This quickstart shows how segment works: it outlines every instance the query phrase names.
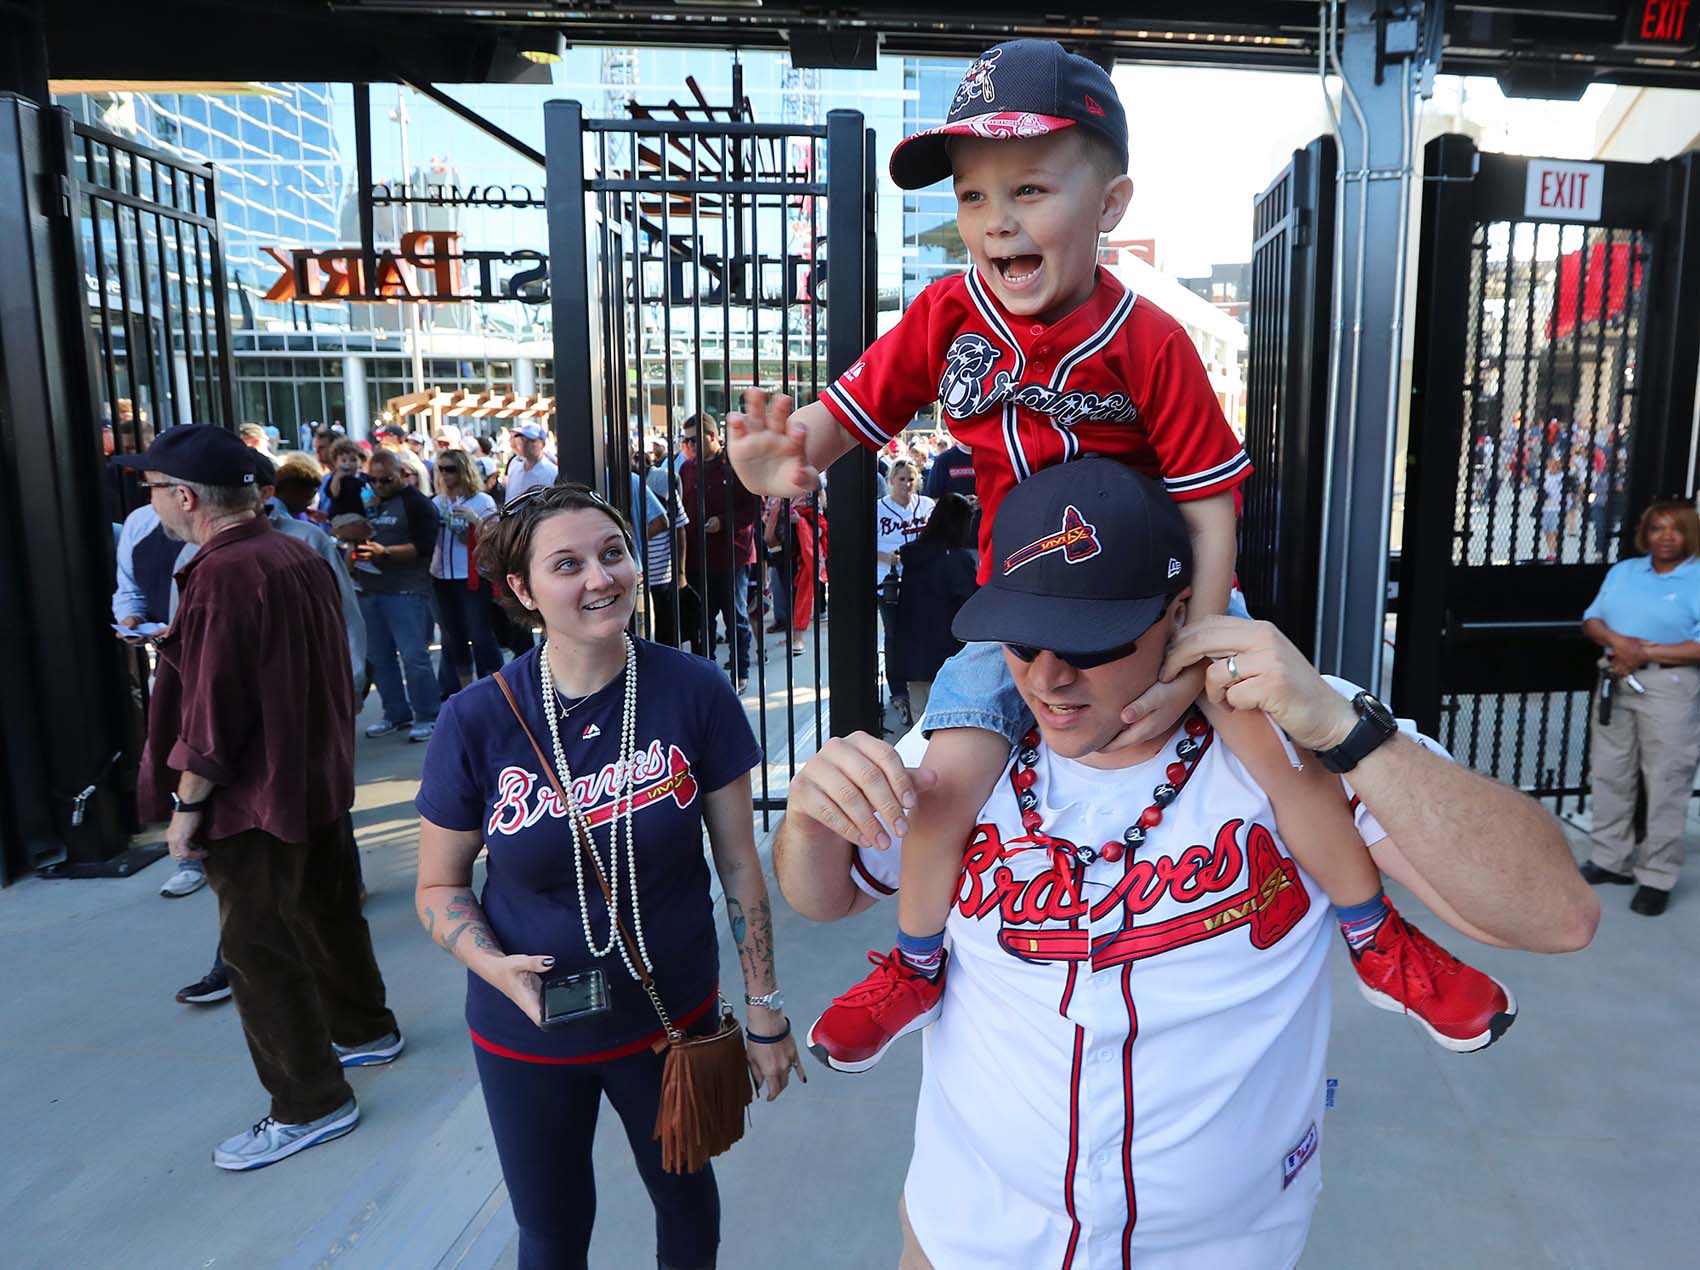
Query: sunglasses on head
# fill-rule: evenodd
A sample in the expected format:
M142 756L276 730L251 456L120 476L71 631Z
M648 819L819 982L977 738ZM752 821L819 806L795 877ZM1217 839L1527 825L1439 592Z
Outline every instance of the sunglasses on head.
M586 487L574 485L549 485L534 487L507 501L500 511L500 518L504 519L530 505L542 503L552 495L559 497L562 491L569 491L573 494L587 498L599 507L613 512L613 506L597 492Z
M1004 647L1020 660L1029 663L1034 662L1041 651L1051 651L1053 655L1077 670L1089 670L1121 659L1132 654L1137 649L1137 639L1115 648L1100 652L1086 653L1045 650L1029 645L1005 642Z

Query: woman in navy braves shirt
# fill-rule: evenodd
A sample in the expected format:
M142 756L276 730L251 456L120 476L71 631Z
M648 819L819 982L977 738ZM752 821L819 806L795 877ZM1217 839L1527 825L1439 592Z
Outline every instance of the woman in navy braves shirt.
M624 956L605 901L546 775L496 682L486 678L448 699L429 745L416 804L421 816L416 908L429 935L469 967L466 1012L487 1107L520 1233L519 1265L526 1270L585 1266L595 1207L591 1152L602 1095L620 1115L657 1213L658 1261L662 1267L712 1267L719 1241L719 1204L712 1169L680 1175L664 1172L654 1137L663 1062L658 1016ZM717 1018L718 952L701 831L705 822L745 980L751 1072L771 1101L800 1068L775 979L770 905L753 839L750 771L763 757L737 699L713 663L627 635L639 582L629 527L617 511L584 487L555 485L512 501L479 540L477 555L482 576L505 580L501 600L518 619L543 626L547 640L500 671L586 822L621 916L635 937L668 1013L681 1027L711 1031ZM598 969L607 982L608 1010L541 1030L541 980ZM473 861L487 848L487 881L481 897L471 890Z

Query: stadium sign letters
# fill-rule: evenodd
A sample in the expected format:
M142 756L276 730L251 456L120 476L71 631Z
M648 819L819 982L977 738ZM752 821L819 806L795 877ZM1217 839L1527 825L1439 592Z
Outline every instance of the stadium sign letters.
M549 301L547 256L536 250L464 250L456 231L422 230L402 234L397 249L375 251L370 271L361 249L302 250L264 249L282 267L279 275L263 298L269 301L326 302L497 302L515 300L536 305Z

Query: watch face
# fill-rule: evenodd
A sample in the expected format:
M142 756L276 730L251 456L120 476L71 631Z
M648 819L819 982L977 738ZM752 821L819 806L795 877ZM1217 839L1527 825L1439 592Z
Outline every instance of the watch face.
M1367 691L1359 695L1358 700L1362 713L1390 732L1398 727L1396 718L1384 703Z

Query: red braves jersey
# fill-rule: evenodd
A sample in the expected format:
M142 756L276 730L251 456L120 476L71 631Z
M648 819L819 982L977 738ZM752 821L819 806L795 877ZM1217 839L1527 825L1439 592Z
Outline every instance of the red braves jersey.
M1091 299L1051 326L1007 313L974 270L935 282L918 295L899 321L821 395L821 400L850 433L872 449L883 445L922 408L936 399L949 419L952 434L973 452L976 489L984 509L980 531L981 583L990 576L992 526L1000 500L1016 482L1043 468L1089 454L1106 455L1158 479L1178 502L1207 497L1235 487L1250 473L1249 460L1221 411L1200 359L1182 327L1154 304L1131 293L1102 267Z
M1079 862L1070 846L1119 838L1174 758L1171 745L1142 765L1096 770L1038 747L1034 792L1050 844L1036 844L1023 828L1013 758L979 815L947 926L951 955L942 1012L926 1032L913 1158L905 1188L909 1217L923 1251L940 1270L1288 1270L1300 1257L1321 1183L1325 1059L1330 1017L1328 958L1336 927L1327 897L1289 855L1267 796L1234 755L1211 735L1187 784L1143 845L1114 861ZM890 895L898 882L901 846L853 854L852 878L869 895ZM918 765L926 743L917 728L897 746L906 765ZM1360 804L1358 831L1372 845L1387 835Z

